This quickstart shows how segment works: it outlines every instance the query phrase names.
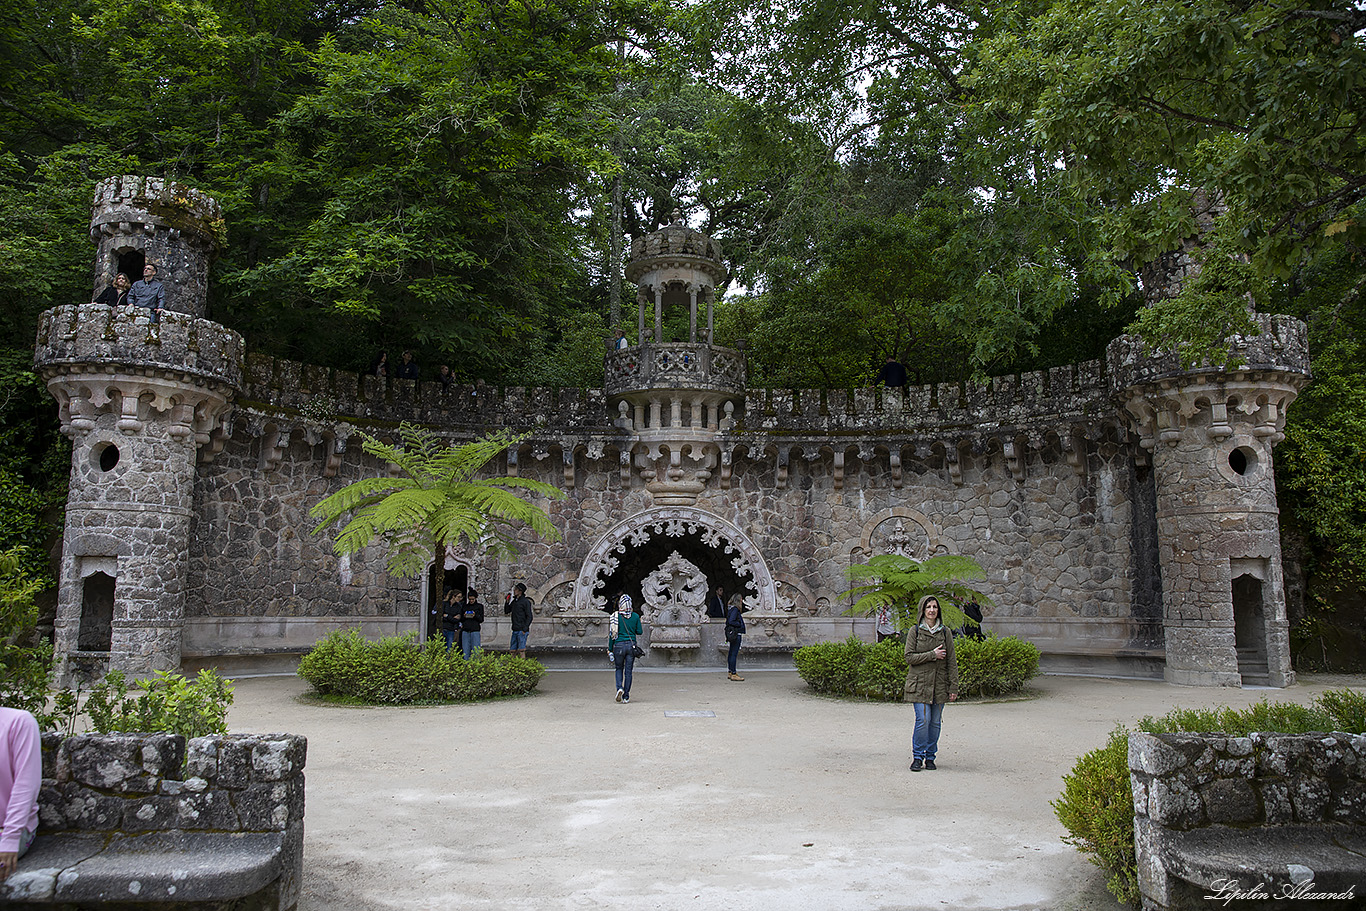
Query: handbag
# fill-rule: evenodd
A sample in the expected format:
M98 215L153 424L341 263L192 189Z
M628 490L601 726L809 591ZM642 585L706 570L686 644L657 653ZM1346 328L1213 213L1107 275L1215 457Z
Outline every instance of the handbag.
M739 637L738 631L734 626L726 625L724 632L725 638L727 642L735 642Z
M632 651L634 658L641 658L645 656L645 652L638 644L632 644Z

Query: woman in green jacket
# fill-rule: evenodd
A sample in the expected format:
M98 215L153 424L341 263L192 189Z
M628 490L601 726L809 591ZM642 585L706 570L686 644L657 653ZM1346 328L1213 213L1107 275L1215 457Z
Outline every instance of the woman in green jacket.
M619 598L617 612L613 614L609 622L609 646L615 667L616 699L617 703L629 703L637 637L644 635L640 616L633 612L632 600L628 594L622 593Z
M917 623L907 632L905 652L908 668L905 689L905 700L914 703L916 721L913 733L913 760L910 771L934 770L944 703L956 701L958 684L956 661L952 634L942 622L940 605L936 596L928 595L921 598Z

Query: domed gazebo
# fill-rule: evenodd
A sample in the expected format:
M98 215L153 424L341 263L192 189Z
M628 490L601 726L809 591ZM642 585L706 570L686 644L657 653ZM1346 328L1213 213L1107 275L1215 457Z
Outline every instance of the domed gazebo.
M637 285L638 329L637 346L611 352L607 358L606 387L609 395L632 398L631 394L653 389L694 390L743 395L745 376L743 356L737 351L712 345L716 287L728 278L719 244L705 233L687 227L676 210L673 223L651 234L634 240L624 275ZM686 306L689 314L689 339L670 341L664 338L664 310ZM706 327L699 334L699 302L705 303ZM653 305L653 331L647 331L646 313Z

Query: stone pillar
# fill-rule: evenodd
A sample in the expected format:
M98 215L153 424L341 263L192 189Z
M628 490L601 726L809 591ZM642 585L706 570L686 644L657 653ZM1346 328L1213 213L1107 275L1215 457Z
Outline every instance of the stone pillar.
M664 339L662 329L662 301L664 290L663 285L655 285L653 289L654 293L654 341L657 343L662 343Z
M697 321L698 311L697 304L698 290L696 285L690 283L688 287L690 306L690 343L697 344Z
M1246 683L1293 684L1282 573L1278 513L1272 463L1272 447L1283 438L1285 411L1309 377L1305 326L1293 318L1260 316L1261 335L1239 340L1233 357L1243 364L1238 369L1183 368L1174 356L1148 353L1137 338L1124 336L1110 345L1108 356L1117 399L1138 432L1141 459L1150 458L1155 481L1166 656L1166 680L1176 684L1238 686Z

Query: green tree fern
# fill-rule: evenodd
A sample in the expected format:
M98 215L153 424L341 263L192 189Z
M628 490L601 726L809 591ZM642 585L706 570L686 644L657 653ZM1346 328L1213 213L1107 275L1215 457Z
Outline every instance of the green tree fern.
M517 528L525 525L542 538L558 541L559 535L546 512L518 492L554 499L564 498L564 492L540 481L511 477L477 478L477 474L500 453L517 444L523 438L503 430L460 446L449 445L426 430L404 423L400 428L401 446L392 446L364 433L363 451L399 467L401 476L369 478L354 482L316 504L309 513L319 521L315 534L350 516L335 538L334 549L339 554L354 554L379 537L389 548L387 568L391 575L410 578L420 574L437 551L467 542L509 557L517 552L512 539Z
M872 556L866 563L851 565L846 571L847 578L855 584L846 594L853 594L858 600L845 614L868 615L887 604L895 606L897 628L904 631L915 623L918 600L925 595L936 595L940 599L942 622L948 627L958 627L970 621L957 606L957 602L974 601L984 606L993 603L989 597L965 584L964 580L985 579L985 572L977 561L965 556L948 554L930 557L921 562L895 553Z

